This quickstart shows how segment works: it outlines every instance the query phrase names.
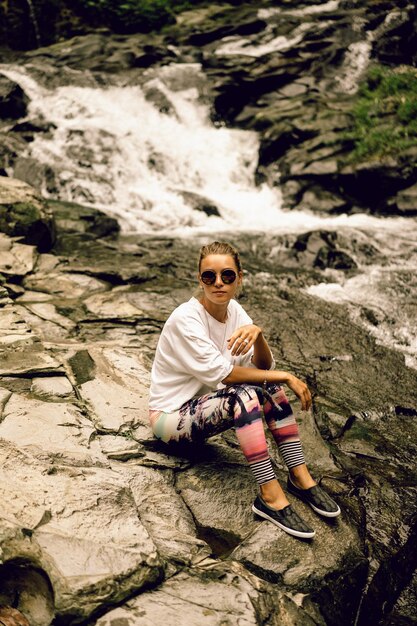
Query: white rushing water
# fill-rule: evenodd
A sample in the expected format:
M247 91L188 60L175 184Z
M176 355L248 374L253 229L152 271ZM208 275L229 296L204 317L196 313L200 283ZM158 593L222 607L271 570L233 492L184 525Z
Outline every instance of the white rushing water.
M414 259L410 262L394 263L387 266L373 265L361 273L352 277L339 277L339 282L322 283L311 286L307 289L308 293L328 301L345 305L351 318L356 322L366 327L379 343L398 350L404 354L406 364L410 367L417 369L417 276L415 271L417 254L414 254Z
M304 36L311 28L312 23L303 23L295 28L290 38L282 35L274 36L274 29L270 26L267 27L263 36L263 43L257 42L257 35L252 36L244 39L239 36L224 37L221 44L216 49L215 54L219 56L238 55L245 55L255 57L259 57L274 52L283 51L292 48L301 42Z
M196 232L217 230L300 232L306 229L352 227L388 230L402 228L409 221L394 219L382 220L362 214L325 217L300 211L284 211L279 187L256 186L254 180L259 144L257 133L212 126L207 106L201 103L196 88L178 90L172 87L177 72L200 73L199 65L162 67L158 77L151 77L145 86L80 87L66 86L49 90L40 86L24 69L0 67L3 73L20 84L31 98L28 119L44 118L56 126L50 137L40 133L28 146L26 156L54 170L56 190L49 192L45 181L42 191L45 195L96 207L116 216L125 232L166 232L182 236ZM172 109L170 114L160 112L157 107L146 99L146 91L151 88L162 94ZM187 194L193 194L219 209L220 216L209 216L194 207L194 203Z
M139 86L96 88L67 86L52 90L42 88L22 70L8 69L2 71L22 86L31 98L29 118L44 117L57 127L52 137L38 136L28 147L27 156L54 169L57 185L57 194L61 199L94 205L118 216L125 231L142 231L169 230L184 234L189 228L222 229L233 224L262 229L280 212L281 193L266 186L256 187L253 182L258 150L258 139L255 133L214 127L209 121L207 107L201 104L196 88L175 91L169 88L170 73L179 71L200 72L199 66L190 65L185 68L165 67L158 78L151 78L144 89ZM187 198L186 193L198 194L217 207L222 217L207 217L205 213L195 210ZM156 90L168 100L172 110L170 114L162 113L146 97L146 89Z
M292 15L302 17L309 15L319 15L328 12L333 12L337 10L339 6L339 0L329 0L328 2L315 4L297 9L289 7L276 7L264 9L259 9L258 14L259 19L263 19L267 20L274 16L279 14Z
M380 342L403 351L410 366L417 366L416 313L411 292L417 259L417 220L401 218L382 219L361 214L322 217L302 211L285 211L279 187L255 186L254 180L259 144L257 133L212 126L207 106L201 102L196 87L178 89L175 78L199 76L201 69L196 65L162 67L158 76L152 75L144 86L79 87L71 85L50 90L40 86L23 68L1 66L1 71L20 84L31 98L28 119L43 118L57 127L48 136L41 133L28 146L26 156L54 170L55 188L49 191L45 182L42 190L45 195L96 207L116 216L125 232L156 233L185 237L200 233L234 233L241 232L296 233L319 229L343 231L357 229L389 256L391 262L386 266L365 266L357 276L345 279L343 272L337 272L337 283L327 281L309 288L309 293L328 300L344 303L354 319L367 326ZM204 203L218 208L220 216L209 216L194 207L195 196L203 198ZM146 97L150 90L164 99L170 113L162 112ZM372 323L362 316L364 307L372 310L378 323ZM406 287L407 275L411 286Z

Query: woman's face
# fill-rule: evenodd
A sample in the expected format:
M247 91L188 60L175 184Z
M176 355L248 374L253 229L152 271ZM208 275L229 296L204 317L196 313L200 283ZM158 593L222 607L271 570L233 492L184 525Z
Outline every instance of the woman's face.
M214 304L227 304L235 295L238 287L242 282L242 273L238 269L232 256L227 254L212 254L204 258L201 262L199 277L199 283L203 290L204 298ZM236 279L233 283L227 284L222 280L221 273L224 270L233 270L236 274ZM215 281L212 285L208 285L203 282L201 278L202 273L210 270L215 273L216 277Z

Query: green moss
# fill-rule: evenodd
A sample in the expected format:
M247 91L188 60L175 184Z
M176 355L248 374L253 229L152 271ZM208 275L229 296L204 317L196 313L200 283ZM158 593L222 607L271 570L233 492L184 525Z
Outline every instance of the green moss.
M392 69L382 66L375 66L369 72L366 80L361 86L358 93L358 98L352 110L353 127L346 135L346 139L353 142L353 149L350 156L350 161L356 162L373 159L380 159L386 156L398 157L404 150L417 145L417 70L410 67L403 67Z
M24 228L31 225L34 222L40 219L40 212L36 206L29 202L22 202L13 204L13 219L18 222Z

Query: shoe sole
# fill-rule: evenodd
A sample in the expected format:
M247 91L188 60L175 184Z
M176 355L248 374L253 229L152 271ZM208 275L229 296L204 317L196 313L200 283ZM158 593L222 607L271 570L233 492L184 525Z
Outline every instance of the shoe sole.
M333 518L339 516L341 512L340 508L338 506L338 510L334 512L330 512L322 510L319 509L309 502L304 500L301 500L306 503L310 505L310 506L315 512L324 517Z
M288 527L282 524L254 506L252 504L252 511L261 517L273 523L281 529L287 533L293 536L300 538L308 539L314 537L316 533L315 531L309 532L304 532L295 530Z
M287 486L287 491L292 495L296 497L301 501L307 504L318 514L324 517L328 517L331 518L339 516L341 513L341 508L340 510L339 506L337 511L331 512L325 511L318 508L306 499L305 499L298 494L293 491Z

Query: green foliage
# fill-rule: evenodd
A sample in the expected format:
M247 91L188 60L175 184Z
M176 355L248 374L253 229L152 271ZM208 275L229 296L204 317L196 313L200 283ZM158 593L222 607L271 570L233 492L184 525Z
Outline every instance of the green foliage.
M403 67L392 69L382 66L375 66L369 72L366 80L361 86L358 93L358 99L352 112L354 122L352 130L347 134L347 139L353 141L354 148L351 154L351 160L355 162L372 159L379 159L385 156L399 156L401 152L413 146L417 146L417 70L410 67Z

